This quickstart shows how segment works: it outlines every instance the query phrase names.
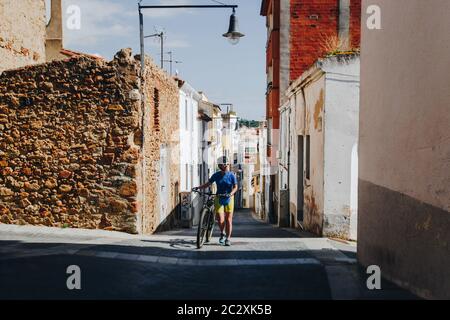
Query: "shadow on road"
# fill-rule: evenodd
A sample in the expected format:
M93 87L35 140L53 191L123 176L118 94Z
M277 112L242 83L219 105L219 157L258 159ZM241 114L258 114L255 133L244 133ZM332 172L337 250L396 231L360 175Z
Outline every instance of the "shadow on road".
M195 228L161 233L153 237L124 239L94 238L66 239L49 235L47 239L33 238L32 234L17 240L4 239L0 244L0 299L154 299L188 300L195 299L218 300L261 300L327 300L333 298L329 270L343 272L352 283L357 299L416 299L411 294L386 281L381 282L383 290L377 292L369 291L365 282L368 275L355 264L336 260L336 254L350 257L355 254L344 246L338 250L327 248L311 249L304 244L312 240L319 244L323 240L305 233L277 228L253 218L249 212L239 212L236 216L233 243L232 247L223 247L217 243L217 228L213 241L200 250L195 247ZM66 268L72 264L81 268L82 289L78 291L68 290L66 284L68 276ZM348 290L345 283L342 288L334 287L333 292Z
M155 246L151 243L145 247L118 245L76 245L68 243L51 243L46 249L45 244L25 243L10 241L0 242L1 247L13 245L18 252L36 251L37 255L19 257L3 260L0 264L0 299L172 299L179 300L202 299L222 300L233 299L310 300L327 300L332 298L326 271L326 264L301 264L217 266L191 266L134 260L129 258L122 259L120 255L115 258L104 258L95 255L99 252L111 252L128 255L146 255L184 259L205 260L235 259L241 261L256 259L297 259L313 258L321 253L298 248L284 251L272 250L249 251L232 249L224 251L206 251L191 249L192 242L176 239L166 248ZM383 292L370 292L365 287L365 273L355 265L347 265L357 284L360 299L415 299L415 297L386 281L382 282ZM66 286L67 277L66 268L71 265L78 265L82 273L82 291L69 291ZM60 249L78 251L74 254L57 253ZM55 250L52 255L38 254L45 249ZM2 259L8 256L2 255Z
M303 238L321 238L316 235L308 232L285 228L280 228L274 225L269 224L256 218L249 209L242 209L234 213L233 224L233 237L238 238L290 238L294 239ZM197 230L197 226L190 228L178 229L170 231L156 233L159 235L176 235L182 237L196 236ZM218 228L216 223L215 229L216 233Z

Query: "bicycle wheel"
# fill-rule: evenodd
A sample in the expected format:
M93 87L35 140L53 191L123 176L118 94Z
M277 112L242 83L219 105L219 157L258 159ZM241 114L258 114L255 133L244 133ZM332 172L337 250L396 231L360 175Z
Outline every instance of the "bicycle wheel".
M197 248L200 249L203 245L206 239L206 235L209 227L209 212L207 209L203 209L200 216L200 219L198 227L197 236Z
M214 213L210 212L209 213L208 230L206 236L206 242L210 242L210 241L212 237L213 232L215 224Z

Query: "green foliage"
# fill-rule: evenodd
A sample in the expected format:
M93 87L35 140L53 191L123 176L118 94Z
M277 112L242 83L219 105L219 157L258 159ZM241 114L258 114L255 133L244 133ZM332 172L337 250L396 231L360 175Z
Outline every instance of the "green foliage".
M259 121L253 120L239 119L239 124L241 127L244 126L250 128L258 128L260 126L260 122Z

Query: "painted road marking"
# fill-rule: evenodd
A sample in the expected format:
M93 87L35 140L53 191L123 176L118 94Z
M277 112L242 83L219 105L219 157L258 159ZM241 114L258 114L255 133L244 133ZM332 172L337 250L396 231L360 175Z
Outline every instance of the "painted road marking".
M171 257L150 255L128 254L105 251L82 250L76 253L78 255L93 257L140 262L144 262L173 265L194 266L258 266L281 265L321 265L320 261L314 258L295 258L273 259L196 259Z

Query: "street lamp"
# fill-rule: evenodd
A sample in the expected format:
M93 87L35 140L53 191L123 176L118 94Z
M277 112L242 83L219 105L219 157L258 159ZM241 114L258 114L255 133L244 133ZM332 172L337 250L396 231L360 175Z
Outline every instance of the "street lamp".
M227 33L223 34L223 37L226 37L232 45L235 45L239 43L241 37L244 37L245 35L238 31L238 20L235 14L235 8L233 8L233 12L231 16L230 15L230 20L229 29Z
M148 9L172 9L193 8L197 9L230 8L234 9L230 18L230 23L229 28L227 33L223 34L223 36L229 39L230 43L234 44L238 43L240 38L245 35L238 31L238 21L235 12L239 5L157 5L145 6L141 5L142 0L138 4L139 19L140 25L140 45L141 67L141 74L143 78L145 70L144 35L144 18L141 10Z

